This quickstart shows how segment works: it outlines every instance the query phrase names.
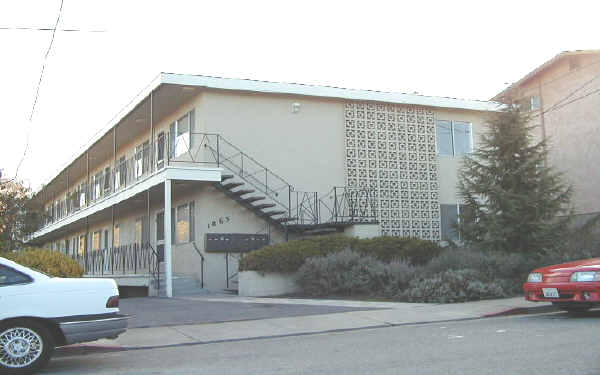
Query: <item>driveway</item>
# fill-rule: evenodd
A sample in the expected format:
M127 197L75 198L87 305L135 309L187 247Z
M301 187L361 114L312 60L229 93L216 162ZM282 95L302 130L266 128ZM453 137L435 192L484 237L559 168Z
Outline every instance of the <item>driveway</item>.
M134 316L129 322L129 328L155 327L161 326L210 323L234 321L278 318L360 311L377 310L376 308L298 304L268 303L255 303L212 301L200 298L189 298L183 297L167 299L163 298L144 297L142 298L129 298L120 300L120 307L121 313Z

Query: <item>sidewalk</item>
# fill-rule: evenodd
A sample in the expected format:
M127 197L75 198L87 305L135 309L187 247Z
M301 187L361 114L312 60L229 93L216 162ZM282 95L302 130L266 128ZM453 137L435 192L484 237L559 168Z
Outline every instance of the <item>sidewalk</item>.
M276 298L253 298L233 296L210 296L186 297L185 299L190 300L249 304L288 304L322 306L349 307L363 309L358 311L267 319L228 321L230 322L174 325L142 328L131 328L115 340L101 340L91 343L66 347L59 351L66 355L102 351L130 350L180 345L202 344L218 342L321 333L350 330L388 327L401 325L464 320L519 313L555 311L550 303L534 303L526 301L522 297L451 304L373 302L338 300L323 300Z

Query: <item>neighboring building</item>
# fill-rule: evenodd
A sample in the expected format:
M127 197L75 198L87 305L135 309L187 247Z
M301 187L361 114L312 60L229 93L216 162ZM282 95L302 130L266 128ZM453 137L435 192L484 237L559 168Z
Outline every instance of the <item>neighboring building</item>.
M536 135L539 139L547 138L549 147L548 164L560 170L574 189L573 202L576 213L580 215L580 222L591 216L600 212L600 195L598 191L600 184L600 172L597 164L600 159L600 50L564 51L543 64L497 95L492 100L508 103L513 102L519 103L521 107L531 111L532 123L539 126Z
M198 285L211 289L234 288L237 262L242 252L284 240L325 233L340 232L354 236L413 236L434 240L456 236L450 223L456 220L458 208L456 191L457 171L461 156L472 151L488 112L496 110L498 103L337 88L163 73L147 88L85 149L35 195L44 206L49 219L29 242L66 252L81 260L88 274L114 276L123 285L143 284L157 287L166 277L168 294Z

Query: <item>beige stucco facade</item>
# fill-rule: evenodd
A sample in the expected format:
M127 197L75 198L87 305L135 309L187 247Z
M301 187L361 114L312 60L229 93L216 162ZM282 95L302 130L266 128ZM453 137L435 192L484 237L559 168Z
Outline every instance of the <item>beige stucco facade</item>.
M561 53L494 98L496 100L528 101L532 98L540 103L531 110L531 124L537 126L535 134L538 140L546 138L549 146L548 164L563 172L566 180L574 188L572 201L576 214L587 215L600 212L600 196L597 191L600 184L600 173L597 167L597 162L600 158L600 77L600 51L576 51Z

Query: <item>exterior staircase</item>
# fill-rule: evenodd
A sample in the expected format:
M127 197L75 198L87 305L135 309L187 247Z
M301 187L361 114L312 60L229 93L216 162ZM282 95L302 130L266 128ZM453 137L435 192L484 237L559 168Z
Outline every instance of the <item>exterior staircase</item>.
M247 183L232 174L223 174L221 181L214 184L216 188L252 212L257 216L271 224L285 230L285 223L292 223L296 221L296 218L291 216L290 210L278 204L264 194L251 188L247 188Z

